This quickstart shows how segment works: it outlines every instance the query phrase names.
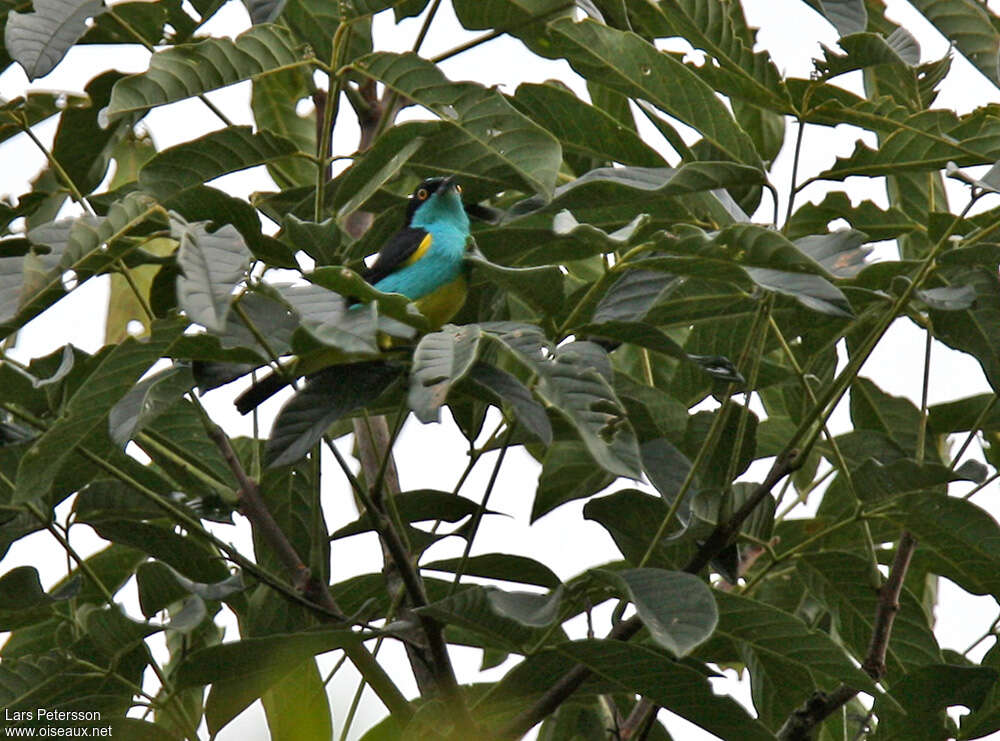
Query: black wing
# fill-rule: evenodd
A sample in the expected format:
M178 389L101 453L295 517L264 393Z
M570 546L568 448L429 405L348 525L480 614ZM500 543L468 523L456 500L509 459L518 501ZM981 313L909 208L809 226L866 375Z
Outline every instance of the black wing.
M422 246L427 247L424 243L424 239L430 240L430 233L421 228L404 227L390 238L381 249L374 264L361 272L362 277L370 284L376 283L402 267Z

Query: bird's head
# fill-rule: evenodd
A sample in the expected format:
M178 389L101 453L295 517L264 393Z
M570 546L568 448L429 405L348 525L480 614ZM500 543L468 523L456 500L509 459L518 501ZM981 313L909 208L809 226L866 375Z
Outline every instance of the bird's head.
M407 226L426 228L431 225L446 223L464 231L469 230L469 221L461 196L461 187L454 180L452 176L427 178L417 187L410 198L407 213Z

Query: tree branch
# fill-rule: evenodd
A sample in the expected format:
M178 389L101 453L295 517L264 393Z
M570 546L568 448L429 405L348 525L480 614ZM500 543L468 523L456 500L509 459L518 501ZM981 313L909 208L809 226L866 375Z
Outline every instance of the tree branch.
M387 512L386 501L401 491L392 448L393 438L385 416L355 418L353 428L360 462L367 488L363 490L355 477L352 484L363 500L382 543L387 567L391 564L402 582L411 607L422 607L428 603L422 580L404 540ZM422 694L427 690L425 667L429 671L435 687L455 710L459 728L471 732L472 722L461 694L443 633L443 626L432 618L411 613L404 609L400 611L403 619L414 618L425 640L426 650L418 650L411 640L404 644ZM391 124L398 108L387 90L388 102L378 98L376 82L368 80L357 90L367 106L363 111L356 108L360 130L359 153L367 150L385 127ZM371 213L356 211L348 215L345 221L345 231L356 240L370 227L373 219ZM339 459L339 453L331 443L330 447L347 474L349 470Z
M862 663L862 669L877 682L886 674L885 659L895 618L900 609L899 598L917 541L910 531L903 531L886 581L878 591L878 599L874 626L866 657ZM780 741L811 741L814 730L830 715L857 695L859 690L842 684L832 693L817 691L799 708L792 713L779 730L777 736Z
M294 585L311 603L321 609L320 615L328 619L345 620L343 613L330 593L326 583L314 577L271 514L261 496L259 486L247 475L235 453L225 432L217 425L205 418L206 431L209 437L218 447L239 485L239 510L249 520L254 531L273 550L290 574ZM344 652L391 712L405 722L413 715L408 702L368 650L359 640L356 644L344 644Z

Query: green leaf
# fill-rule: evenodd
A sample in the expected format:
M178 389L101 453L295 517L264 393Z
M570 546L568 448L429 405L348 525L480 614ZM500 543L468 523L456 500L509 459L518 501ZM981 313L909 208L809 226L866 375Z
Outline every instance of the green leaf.
M88 516L87 521L100 536L113 542L139 549L145 553L166 563L191 580L206 583L221 581L230 576L218 553L190 537L179 535L167 526L149 522Z
M401 369L378 361L335 366L311 376L304 385L279 411L265 449L265 459L270 468L294 462L306 454L333 423L345 415L373 401L401 375Z
M1000 158L1000 149L996 141L1000 128L1000 119L992 108L982 108L959 118L951 111L936 109L913 115L881 140L878 149L873 149L860 141L856 143L854 152L846 158L838 158L833 167L817 175L819 179L838 180L853 176L884 176L943 169L950 160L960 166L991 165Z
M452 386L467 374L477 359L482 335L477 325L456 326L447 324L441 331L430 333L421 338L414 352L410 375L408 402L410 408L421 422L439 421L441 407L444 403Z
M113 738L123 741L180 741L180 736L175 735L161 726L150 722L128 717L111 719Z
M32 13L19 13L12 10L8 16L4 36L8 52L22 67L30 81L46 75L60 62L65 54L87 30L87 19L99 15L105 10L100 0L35 0Z
M552 442L552 426L544 407L534 399L531 390L516 377L501 368L479 361L468 371L467 381L485 391L493 403L507 405L518 423L547 446Z
M868 16L864 0L806 0L816 9L836 28L839 34L843 36L864 31L868 24Z
M283 221L282 240L291 246L295 250L302 250L316 261L317 266L333 264L337 262L338 249L344 237L335 220L331 217L319 223L301 220L293 214L288 214Z
M605 351L593 343L577 341L558 347L550 360L534 359L532 365L540 377L537 392L544 401L558 411L576 430L593 459L609 473L637 479L641 474L637 441L626 414L609 383L595 368L596 362L607 362Z
M0 335L7 336L69 293L62 280L68 271L74 273L79 285L94 275L104 271L132 247L119 244L122 238L154 212L155 206L149 198L140 194L130 194L112 203L105 218L88 215L41 224L29 230L28 237L33 244L46 247L47 251L31 251L22 258L0 258Z
M852 204L847 194L842 191L834 191L827 194L819 204L805 203L797 209L785 227L787 236L794 240L810 234L817 234L825 232L829 223L838 218L843 218L855 229L866 234L870 240L877 241L894 238L917 230L920 226L909 215L897 207L882 209L870 200L863 200L856 205Z
M261 165L279 162L298 151L296 145L291 141L268 131L253 132L249 126L234 126L219 130L175 146L158 153L141 168L138 185L163 202L222 175Z
M982 705L990 689L997 682L998 672L995 668L942 664L921 667L893 684L888 697L877 700L873 709L879 720L877 730L872 736L873 741L901 741L919 738L947 738L952 736L951 722L944 711L949 707L960 705L976 710Z
M838 278L852 278L867 266L865 261L872 248L863 245L868 235L852 229L838 229L826 234L808 235L795 240L796 246L803 252L814 259L832 275Z
M234 40L219 38L206 39L195 43L180 45L153 53L147 72L127 77L116 84L105 114L109 121L130 113L144 113L151 108L191 97L299 63L290 34L278 26L258 25L241 34Z
M661 155L648 145L634 132L600 109L581 100L571 91L559 83L547 82L543 84L522 83L517 88L511 102L523 112L557 137L565 153L572 153L605 162L609 160L627 165L661 167L666 165Z
M551 22L549 28L558 41L558 50L583 78L595 80L630 96L646 100L699 132L730 160L760 168L761 162L751 140L735 121L729 111L715 95L714 91L683 63L666 54L636 34L609 28L589 19L578 22L564 18Z
M227 319L225 332L219 336L219 343L222 348L253 348L262 359L269 359L272 353L279 356L285 354L291 347L293 333L299 324L294 314L287 306L271 297L264 287L262 290L244 293L236 304L239 310L230 312Z
M109 427L112 440L122 446L132 439L146 426L194 386L194 380L189 366L176 365L143 380L136 385L111 408L109 418Z
M374 195L390 180L397 175L400 170L417 152L425 142L424 137L416 136L408 139L402 146L391 148L385 145L374 147L355 161L339 180L339 184L333 204L338 208L337 216L342 219L359 209L368 199Z
M26 96L20 96L8 101L0 101L0 143L21 133L23 123L33 126L38 123L58 114L65 109L85 108L88 100L82 96L51 92L28 92ZM37 189L35 193L23 195L19 201L26 206L23 199L27 198L29 203L35 199L35 207L46 200L46 193L39 187L40 181L34 185Z
M703 674L650 648L630 643L589 639L561 644L557 650L569 659L579 662L621 691L640 694L721 738L738 738L742 741L763 741L774 738L772 734L731 697L716 694ZM514 678L512 671L505 680Z
M594 465L585 445L578 441L555 441L547 447L532 504L531 519L532 523L566 502L589 497L603 490L614 481L614 477L601 468Z
M980 364L989 383L995 389L1000 389L1000 287L994 269L975 268L965 274L964 284L974 287L976 294L975 304L968 309L956 311L942 311L932 308L929 312L936 338L953 348L973 355Z
M33 501L45 496L55 480L61 466L78 445L88 440L93 430L147 369L162 356L166 354L171 344L182 334L188 322L174 318L155 322L150 338L145 343L129 338L109 352L68 401L61 415L52 425L32 446L20 462L14 497L15 502Z
M915 38L904 27L899 27L887 37L871 32L860 32L841 37L837 43L847 54L837 54L828 48L824 51L824 59L814 62L819 79L825 80L851 71L879 65L916 66L920 60L920 48Z
M688 40L695 48L704 50L713 61L690 69L724 94L750 101L768 109L785 113L791 110L790 100L785 88L782 75L766 51L754 51L754 39L741 10L715 3L710 0L669 0L655 6L651 4L639 7L635 12L655 37L680 36Z
M873 694L877 691L871 679L853 664L847 654L826 633L812 629L799 619L783 611L752 599L714 590L719 610L719 623L716 633L717 638L731 640L738 653L735 657L751 666L751 680L755 707L769 726L776 727L802 701L803 687L798 681L818 689L832 688L841 682ZM704 646L699 655L714 658L713 649L718 650L714 640ZM782 685L795 680L795 691L789 692Z
M886 516L912 532L919 542L918 553L926 558L930 570L950 579L970 593L1000 595L1000 527L988 513L968 501L948 496L931 496L925 493L915 493L893 500L893 507Z
M0 701L9 713L35 711L40 707L52 709L67 707L85 707L89 710L104 713L109 717L123 715L130 705L131 695L127 688L123 693L120 676L99 676L79 671L79 664L61 647L46 652L18 659L5 659L0 666ZM118 672L132 675L131 667L119 666ZM141 681L141 677L135 677L133 681ZM26 725L37 725L29 721Z
M376 337L378 316L376 304L349 306L344 297L319 285L307 284L290 286L284 285L275 286L279 294L299 316L301 327L321 343L338 349L345 353L374 354L378 352Z
M632 565L638 565L644 557L655 531L649 524L661 522L668 512L662 499L631 488L599 498L590 500L584 507L584 518L597 522L607 530L625 559ZM679 568L683 565L685 545L680 549L662 538L655 546L647 565L663 568Z
M989 432L1000 430L1000 405L993 401L993 394L980 394L953 401L932 405L928 408L928 430L935 434L946 434L956 432L965 432L971 430L987 406L990 405L989 412L981 422L979 429Z
M257 127L262 132L267 131L291 142L298 151L313 154L316 150L316 132L315 113L301 117L295 107L299 101L309 98L309 79L307 67L282 70L253 78L251 93L251 107ZM295 158L282 161L268 163L268 170L274 180L282 187L289 185L315 185L316 165L302 158Z
M622 274L603 295L595 308L591 321L596 324L614 321L636 322L643 319L651 307L657 303L659 298L678 282L678 279L658 271L630 270Z
M762 288L793 297L803 305L818 312L839 317L852 316L850 304L841 291L824 277L826 271L814 260L777 232L747 224L734 224L711 236L694 227L679 228L676 234L666 235L658 241L657 246L672 254L645 258L624 264L625 268L658 269L675 274L683 274L738 283L748 278Z
M245 639L198 650L186 657L177 669L174 679L178 689L212 684L212 688L206 703L206 719L210 733L215 733L273 686L313 656L356 643L357 639L350 631L325 630Z
M424 521L440 521L454 523L479 511L479 505L471 500L448 492L426 489L399 493L394 496L395 507L400 520L405 523ZM356 520L334 531L330 536L331 541L374 530L374 525L370 516L366 511Z
M556 214L552 221L552 232L560 237L569 237L589 244L597 254L619 250L628 247L634 240L642 228L648 223L649 219L647 215L641 214L623 227L610 233L589 224L580 223L569 210L564 209Z
M920 424L920 412L908 398L893 396L884 392L869 379L862 377L857 377L851 387L850 408L852 421L857 429L875 430L883 433L911 457L916 458L918 431Z
M640 568L617 571L599 570L592 572L601 580L612 584L620 590L624 597L634 604L639 617L655 642L679 658L687 655L711 636L719 618L712 592L700 578L687 573L650 568Z
M355 4L331 3L322 0L286 0L280 18L281 23L290 28L296 38L308 43L314 55L320 60L336 68L370 52L372 47L371 20L366 18L356 19ZM333 38L342 23L349 24L343 37L344 43L338 60L333 60Z
M735 477L741 475L755 458L757 418L753 412L741 407L732 407L727 415L721 430L716 439L714 449L710 450L707 459L698 472L704 485L719 488L727 488L731 482L726 479L731 459L736 455ZM697 457L697 451L706 441L711 427L720 411L704 411L697 412L689 416L683 440L679 442L680 449L691 460ZM734 450L740 437L741 421L743 427L742 444L739 451Z
M986 737L990 734L1000 729L1000 708L998 708L998 699L1000 699L1000 686L995 682L980 706L973 712L961 718L961 732L957 738L964 739L973 739ZM998 669L998 654L1000 654L1000 644L995 643L981 661L981 666Z
M546 565L527 557L504 553L489 553L471 557L463 561L459 558L444 559L421 565L422 570L440 571L455 573L461 564L464 575L538 586L551 590L556 589L561 583L556 574Z
M333 736L333 722L324 679L321 675L315 659L310 658L272 685L261 697L267 717L269 734L272 741L328 741Z
M157 561L148 561L140 566L136 573L140 605L144 615L150 618L173 603L190 596L195 596L203 600L222 600L245 589L242 575L238 572L218 582L208 583L192 581L164 563Z
M11 631L39 622L51 616L51 605L74 597L80 590L80 580L76 579L68 583L61 589L50 594L44 591L36 568L29 566L14 567L0 578L0 630Z
M356 61L353 66L361 74L380 81L390 90L431 110L458 128L468 140L467 146L476 147L482 162L477 164L477 172L503 172L507 181L526 192L537 192L548 195L552 192L561 159L560 145L549 133L521 114L497 92L474 83L454 83L447 80L436 66L413 54L376 53Z
M183 273L177 280L178 303L191 320L218 334L224 331L234 288L245 277L251 255L241 234L231 225L226 225L211 233L206 228L207 222L188 223L179 215L171 213L171 234L180 244L176 260Z
M1000 58L997 53L1000 36L995 14L988 8L972 0L913 0L912 5L928 19L985 77L996 85L1000 86Z
M595 697L583 702L564 703L551 715L544 720L539 728L537 737L539 741L570 741L576 739L601 739L606 736L608 728L614 727L615 720L603 698ZM655 729L646 736L651 741L655 738Z
M123 132L120 126L101 127L98 120L98 112L108 103L113 85L124 75L113 70L99 75L88 82L85 89L91 105L83 108L67 107L62 113L53 143L52 154L81 193L85 195L93 191L105 177L115 144L121 139Z
M491 262L479 253L475 252L465 256L466 263L473 267L473 275L479 274L479 278L519 296L543 317L557 315L562 310L564 299L564 279L559 267L552 266L519 268L503 266Z
M861 660L867 655L877 609L878 595L870 586L871 567L865 558L844 552L803 553L796 563L796 570L811 595L828 610L834 622L839 638L857 659ZM925 612L924 608L909 590L904 588L900 596L900 608L896 615L886 655L887 666L890 676L899 677L921 666L941 662L941 652L932 630L933 621Z
M728 197L715 191L728 185L760 181L763 174L759 170L735 163L715 162L694 162L675 168L651 168L635 167L597 168L556 189L555 196L550 202L536 196L514 204L500 225L478 229L475 236L478 245L492 260L520 264L550 264L563 260L576 260L591 254L617 249L637 235L636 230L647 223L662 225L704 217L721 224L747 218ZM572 221L565 216L559 218L566 231L553 241L554 217L562 211L572 213ZM578 235L575 227L578 223L586 225Z
M547 633L547 628L559 618L559 607L562 597L562 588L558 587L549 594L541 594L525 592L507 592L494 587L470 586L455 594L416 610L418 614L429 616L446 624L459 626L489 640L491 646L522 654L526 647L533 645Z
M941 495L946 494L948 482L979 479L978 484L986 477L978 466L965 464L954 469L939 463L928 463L918 464L915 460L904 458L883 465L878 460L868 459L852 472L853 483L862 501L876 502L914 492L934 490Z

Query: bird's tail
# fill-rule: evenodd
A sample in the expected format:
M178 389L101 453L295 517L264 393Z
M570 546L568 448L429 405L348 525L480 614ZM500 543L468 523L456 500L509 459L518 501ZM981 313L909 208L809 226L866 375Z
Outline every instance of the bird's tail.
M235 399L235 405L240 414L244 415L248 413L288 385L288 380L280 374L272 372L270 374L254 382L252 386Z

